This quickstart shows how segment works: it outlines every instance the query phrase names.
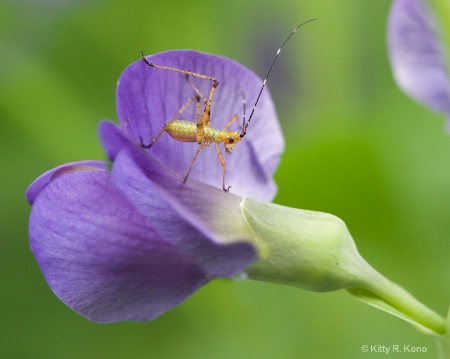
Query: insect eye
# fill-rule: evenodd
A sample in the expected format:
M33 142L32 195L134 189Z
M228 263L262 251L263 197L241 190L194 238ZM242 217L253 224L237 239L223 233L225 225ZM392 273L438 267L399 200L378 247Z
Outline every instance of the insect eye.
M228 137L229 143L234 143L234 138L233 137L229 137L229 139Z

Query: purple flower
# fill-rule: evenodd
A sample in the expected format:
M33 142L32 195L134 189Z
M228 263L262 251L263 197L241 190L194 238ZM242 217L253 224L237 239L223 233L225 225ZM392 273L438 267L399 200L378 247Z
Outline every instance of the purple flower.
M450 83L448 71L448 59L443 41L443 28L436 13L426 0L395 0L391 9L388 24L388 45L394 76L399 86L410 96L434 110L445 114L450 120Z
M277 190L272 178L283 149L283 140L270 95L264 91L245 138L237 147L233 155L225 157L227 165L227 180L233 193L224 193L221 188L222 170L215 148L202 150L186 184L181 184L197 147L195 143L180 143L164 134L151 149L145 150L139 144L150 140L195 92L184 75L147 66L140 60L129 66L120 77L117 90L117 107L121 128L106 120L100 127L100 137L108 156L113 162L111 170L102 161L86 161L62 165L41 175L27 190L27 199L32 205L29 226L30 246L50 287L60 299L72 309L91 320L101 322L128 320L148 321L181 302L208 281L218 277L231 277L240 273L258 257L253 238L240 212L241 196L249 196L262 200L271 200ZM192 51L171 51L147 57L149 61L162 65L184 69L213 76L220 81L212 104L211 125L220 130L235 113L241 118L235 126L242 124L243 108L243 95L252 105L263 81L247 69L228 59ZM190 79L202 94L208 96L211 81L191 77ZM195 105L182 113L182 119L195 122Z

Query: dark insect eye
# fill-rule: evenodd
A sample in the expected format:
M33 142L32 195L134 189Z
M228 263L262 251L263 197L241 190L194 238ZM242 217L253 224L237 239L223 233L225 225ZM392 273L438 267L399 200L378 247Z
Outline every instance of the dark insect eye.
M229 143L234 143L234 138L233 137L229 137L229 139L228 137Z

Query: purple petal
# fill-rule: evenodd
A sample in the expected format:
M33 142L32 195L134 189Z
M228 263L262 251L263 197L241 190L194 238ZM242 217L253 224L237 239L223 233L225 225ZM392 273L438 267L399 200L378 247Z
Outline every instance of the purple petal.
M107 155L110 160L113 162L117 154L123 147L129 143L130 139L126 137L126 132L119 130L119 127L115 123L105 120L100 122L98 131L100 139Z
M48 283L57 296L72 309L93 321L102 322L111 322L123 320L148 321L181 302L207 281L205 274L199 267L173 245L162 239L147 219L140 215L110 181L106 171L84 171L62 175L48 183L35 200L30 218L29 231L31 247Z
M27 201L31 204L33 204L36 198L45 186L54 179L59 176L66 173L84 171L91 171L98 170L102 171L107 170L107 164L103 161L88 160L84 161L81 161L63 164L46 172L41 175L35 180L31 184L26 191L26 195Z
M227 194L222 191L206 185L201 185L194 181L188 186L181 185L182 179L179 175L148 155L141 148L130 146L118 154L112 168L111 178L140 213L153 223L157 224L158 231L168 240L197 263L207 274L208 278L221 277L231 277L241 272L251 263L257 259L256 250L245 234L233 227L235 223L228 218L232 212L243 222L239 207L241 198ZM208 227L208 222L214 214L227 224L227 232L233 233L226 240L222 240L212 231ZM178 201L174 201L172 197L166 193L174 188ZM201 216L196 209L199 203L203 204ZM218 204L215 211L210 210L214 203ZM232 238L237 233L241 236ZM197 183L201 188L195 187ZM184 199L184 204L180 204Z
M161 131L165 122L170 121L186 101L194 96L195 92L183 74L147 66L143 61L139 60L128 67L122 74L118 83L117 98L118 116L122 125L137 144L141 139L146 144ZM232 192L241 195L270 201L276 193L276 186L272 178L284 146L284 142L271 97L266 88L262 95L248 129L246 137L237 145L233 154L228 157L223 150L227 166L227 185L232 185ZM234 132L241 128L243 114L243 94L247 101L247 110L251 110L262 85L262 80L249 70L234 61L213 55L184 50L166 52L147 57L148 60L157 64L191 71L215 77L219 83L213 99L211 117L211 126L216 129L222 129L233 115L237 114L240 119L229 128ZM182 175L186 174L198 147L197 143L181 143L164 133L149 151L161 162ZM201 152L189 178L220 188L222 187L222 168L213 145ZM206 98L212 86L212 81L190 76L189 78ZM196 122L195 106L193 102L181 115L180 119Z
M450 118L450 85L446 60L439 27L433 12L424 0L396 0L392 6L388 23L388 42L391 62L394 75L399 87L415 99L436 111L445 113Z

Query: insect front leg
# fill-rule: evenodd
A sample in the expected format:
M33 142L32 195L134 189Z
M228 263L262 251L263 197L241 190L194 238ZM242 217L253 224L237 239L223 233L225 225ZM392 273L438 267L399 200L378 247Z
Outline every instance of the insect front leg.
M222 185L223 191L228 192L231 187L232 186L225 187L226 171L226 164L219 147L217 142L216 141L215 146L216 150L223 169L223 187ZM237 116L236 117L237 119Z
M231 125L231 124L237 120L238 120L238 116L237 114L233 116L226 125L223 129L223 131L226 131Z
M244 92L243 92L241 88L240 94L241 93L243 108L243 128L245 125L246 105L246 100ZM234 122L238 120L238 116L236 113L229 121L223 129L223 131L226 131L232 124Z

